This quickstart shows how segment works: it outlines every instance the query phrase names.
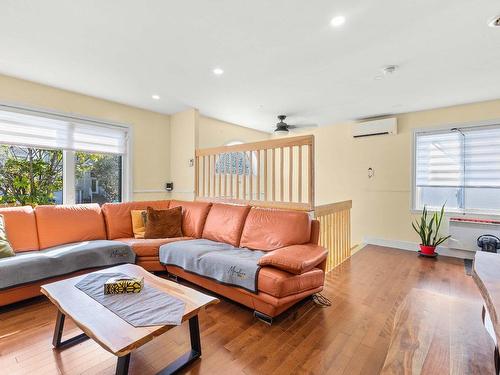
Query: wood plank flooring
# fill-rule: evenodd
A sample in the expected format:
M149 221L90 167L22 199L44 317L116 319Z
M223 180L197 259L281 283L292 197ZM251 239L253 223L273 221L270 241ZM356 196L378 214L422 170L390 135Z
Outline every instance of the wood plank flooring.
M209 308L200 315L203 353L202 359L185 371L193 374L378 374L384 362L390 339L395 311L412 287L467 299L478 307L469 317L468 334L488 337L480 318L482 303L479 293L471 277L465 275L463 260L441 257L437 260L417 258L416 253L368 245L349 260L328 274L323 294L334 302L330 308L320 308L309 299L284 314L270 327L254 319L250 310L227 300ZM45 299L41 298L0 310L0 374L114 374L116 358L90 340L62 351L52 350L51 341L57 310ZM130 374L154 374L189 348L188 327L183 325L150 342L132 354ZM493 373L492 357L493 345L490 341L473 356L482 373ZM66 322L66 337L80 333L71 321Z

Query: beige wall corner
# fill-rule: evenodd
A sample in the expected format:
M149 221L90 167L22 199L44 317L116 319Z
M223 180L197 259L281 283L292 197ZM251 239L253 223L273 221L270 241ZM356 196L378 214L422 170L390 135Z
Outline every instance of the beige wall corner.
M0 103L31 107L42 108L47 110L88 117L129 125L133 128L133 193L132 200L166 199L168 195L164 189L164 184L170 175L170 154L169 150L170 126L170 117L166 115L68 91L3 75L0 75Z
M190 165L192 160L194 163L195 152L198 142L198 132L199 112L195 109L188 109L188 110L171 115L170 122L170 179L174 184L174 190L170 195L172 199L194 200L194 187L195 169L194 164Z

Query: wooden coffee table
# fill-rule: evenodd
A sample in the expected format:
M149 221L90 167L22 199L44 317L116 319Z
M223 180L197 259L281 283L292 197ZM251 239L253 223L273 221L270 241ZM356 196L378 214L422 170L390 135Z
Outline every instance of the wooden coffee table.
M58 309L57 319L54 333L53 342L54 348L66 348L88 338L92 339L105 349L118 357L116 370L116 374L127 374L130 360L131 352L158 336L175 327L171 325L140 327L134 327L74 286L86 276L83 275L41 286L41 290ZM144 277L144 282L186 302L185 312L182 321L189 320L191 350L180 357L165 368L159 374L172 374L198 359L201 355L201 345L198 318L198 313L208 305L218 303L219 300L182 285L158 277L151 274L137 265L128 264L96 271L102 273L118 272L133 276ZM65 316L69 316L84 333L61 342L64 325Z

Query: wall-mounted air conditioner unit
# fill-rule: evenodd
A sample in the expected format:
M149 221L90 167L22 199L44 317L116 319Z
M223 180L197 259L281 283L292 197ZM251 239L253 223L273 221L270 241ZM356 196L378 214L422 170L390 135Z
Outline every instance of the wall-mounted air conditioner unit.
M366 121L354 124L352 128L352 133L354 138L366 137L371 136L388 134L393 135L397 135L397 118L393 117L394 118L375 119L377 120Z

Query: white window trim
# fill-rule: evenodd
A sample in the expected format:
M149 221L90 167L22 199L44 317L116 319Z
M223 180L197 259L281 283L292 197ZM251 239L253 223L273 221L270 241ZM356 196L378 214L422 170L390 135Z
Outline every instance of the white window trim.
M118 123L101 119L68 112L56 111L40 107L20 105L15 103L5 102L0 102L0 107L16 112L31 114L38 114L46 117L63 118L90 122L96 125L106 127L115 127L124 128L127 134L126 145L126 154L122 155L122 202L127 202L133 200L133 165L132 167L133 156L132 152L133 148L133 128L130 124ZM74 159L74 151L63 150L63 204L75 204L75 165L69 161Z
M416 170L415 166L416 156L416 136L420 133L431 133L451 131L454 128L472 128L484 126L500 125L500 119L495 119L491 120L480 121L474 122L474 121L462 123L452 123L422 128L416 128L412 129L412 145L410 166L411 174L411 186L410 213L417 214L422 213L422 209L416 208ZM496 218L500 216L500 211L490 211L470 209L461 210L445 208L446 214L461 215L472 215L485 218L492 217ZM430 213L434 211L433 209L429 209Z

